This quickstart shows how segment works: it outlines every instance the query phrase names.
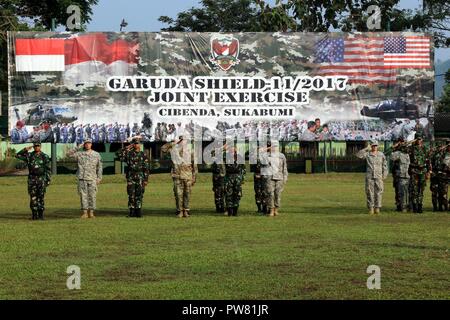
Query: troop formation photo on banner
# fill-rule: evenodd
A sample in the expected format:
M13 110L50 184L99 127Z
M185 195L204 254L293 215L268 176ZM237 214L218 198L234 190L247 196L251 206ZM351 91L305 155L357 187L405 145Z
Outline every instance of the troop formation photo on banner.
M0 13L0 300L55 300L73 315L85 311L72 300L115 300L95 309L118 315L133 310L154 318L181 319L290 319L286 314L348 315L346 308L361 303L366 310L382 307L384 300L409 300L403 311L430 310L418 300L450 300L450 223L448 189L450 178L450 4L444 0L153 0L1 0ZM42 302L23 309L12 304L15 316L27 309L38 315ZM146 300L128 307L116 300Z

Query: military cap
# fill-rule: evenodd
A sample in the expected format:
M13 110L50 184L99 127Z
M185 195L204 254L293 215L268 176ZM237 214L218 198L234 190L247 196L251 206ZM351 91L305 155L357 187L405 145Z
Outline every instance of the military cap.
M89 138L88 138L84 140L83 144L90 143L92 143L92 140Z
M378 141L374 140L371 140L370 143L371 146L375 146L374 145L378 146L378 144L379 146Z
M33 147L37 146L41 146L41 142L33 142Z

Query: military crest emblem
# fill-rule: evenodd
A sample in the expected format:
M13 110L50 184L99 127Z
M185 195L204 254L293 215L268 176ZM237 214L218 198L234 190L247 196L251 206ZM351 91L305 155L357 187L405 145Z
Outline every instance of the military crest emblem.
M222 70L227 71L233 66L240 62L238 58L239 52L239 40L231 35L225 35L219 34L211 37L210 44L211 42L211 55L210 60L213 64L217 66Z

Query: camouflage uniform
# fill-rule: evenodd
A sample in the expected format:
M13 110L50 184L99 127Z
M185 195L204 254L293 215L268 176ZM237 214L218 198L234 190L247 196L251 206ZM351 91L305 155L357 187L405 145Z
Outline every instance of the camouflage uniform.
M100 154L92 149L90 151L74 149L67 154L77 160L77 171L76 175L78 180L78 191L80 198L81 210L96 210L96 204L97 184L102 178L102 163Z
M224 183L225 169L225 165L223 164L217 164L215 161L212 165L212 178L214 197L215 204L216 208L216 212L221 212L221 213L225 212L224 195Z
M286 159L284 154L280 152L274 152L267 157L267 161L269 165L262 169L262 175L268 177L266 182L265 193L267 196L267 206L270 210L269 214L272 216L278 215L278 210L281 205L281 194L287 181L288 177L287 164Z
M395 195L395 200L396 210L398 211L402 211L401 207L402 203L400 195L400 185L401 187L400 179L401 179L399 175L401 171L400 168L400 158L396 156L392 157L392 154L391 156L392 164L392 168L393 184ZM394 151L393 154L396 153L398 156L397 152L399 151ZM408 158L409 160L409 155ZM408 177L409 179L409 174Z
M190 209L190 199L192 187L196 180L196 176L198 172L197 166L193 163L173 163L171 173L173 181L173 188L176 205L177 214L181 217L181 216L188 217Z
M393 176L395 177L396 203L398 209L400 209L399 211L405 212L409 206L409 187L410 177L408 172L410 163L410 158L408 153L404 152L404 150L396 150L391 155L391 160L397 164L393 166ZM396 199L398 195L398 200Z
M423 209L423 193L425 189L426 185L426 176L429 171L430 164L428 157L428 152L424 146L420 146L415 144L409 148L409 153L411 162L410 165L410 199L412 206L412 211L418 213L422 213Z
M236 216L238 211L240 200L242 196L242 185L244 182L244 177L246 172L244 164L240 164L241 160L239 162L236 154L234 157L234 162L230 164L225 164L225 169L226 173L224 178L225 190L225 201L227 209L228 215Z
M254 174L253 179L254 177L254 183L255 201L257 208L257 212L264 213L267 211L266 206L267 208L266 203L267 195L265 192L266 188L265 187L266 180L261 174L261 163L259 159L258 159L256 164L252 166L252 167Z
M432 197L433 211L448 211L448 201L447 197L448 191L448 168L445 164L445 158L447 153L443 150L435 149L431 154L430 158L431 162L432 171L430 181L430 189L432 193Z
M28 192L30 196L30 208L32 212L32 219L35 220L44 218L44 209L45 211L44 199L46 188L50 183L51 177L51 165L50 158L43 152L36 153L34 151L30 153L25 149L23 149L17 153L16 157L21 160L26 162L29 171L28 178Z
M366 148L359 151L356 155L359 158L366 160L366 173L365 188L367 199L367 206L369 209L378 208L378 209L382 207L382 194L384 190L384 186L383 181L388 175L388 171L387 162L384 154L379 151L375 154Z
M150 164L147 157L143 151L136 151L133 149L130 150L125 148L118 151L116 154L120 160L125 162L127 166L126 173L128 201L128 207L130 210L130 217L141 217L141 211L143 198L145 190L145 185L148 181L150 170Z

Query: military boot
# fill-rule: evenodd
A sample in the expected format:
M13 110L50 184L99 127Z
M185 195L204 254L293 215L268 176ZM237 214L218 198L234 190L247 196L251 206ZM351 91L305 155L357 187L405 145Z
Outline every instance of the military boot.
M274 210L274 216L278 216L279 215L278 211L278 207L275 207Z
M414 202L412 205L412 209L413 213L417 213L418 209L417 210L417 206Z
M183 217L190 217L189 213L189 209L184 209L183 212Z
M262 210L261 204L260 203L256 203L257 207L257 213L260 213Z
M380 212L380 207L379 209L378 207L374 209L374 214L378 215Z
M31 220L37 220L38 219L38 215L36 210L32 210L32 215Z
M133 208L129 208L129 215L128 213L127 217L135 217L135 209Z
M275 208L270 208L269 216L271 217L275 216Z
M237 216L239 206L237 206L233 208L233 216Z
M177 211L177 217L182 218L183 216L183 210L179 211Z
M88 210L82 210L82 212L81 219L85 219L89 217L88 214Z
M423 213L423 209L422 204L418 204L417 207L417 213Z
M39 209L38 212L38 219L40 220L44 220L44 211L43 209Z
M438 204L436 200L434 199L432 200L433 208L433 212L439 211L438 210Z
M136 208L135 211L135 217L139 218L143 217L142 216L141 208Z
M233 208L232 207L228 207L227 210L227 214L228 216L232 216L233 214Z
M88 212L88 217L91 218L95 218L94 211L93 209L89 209Z
M369 213L368 211L369 215L373 215L374 213L374 208L369 208Z

